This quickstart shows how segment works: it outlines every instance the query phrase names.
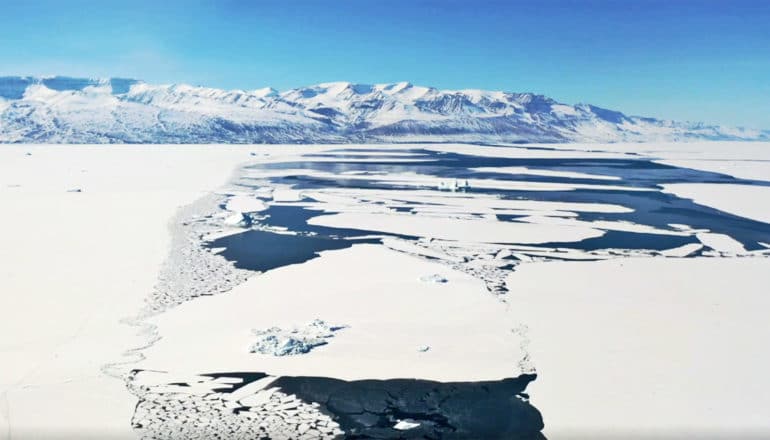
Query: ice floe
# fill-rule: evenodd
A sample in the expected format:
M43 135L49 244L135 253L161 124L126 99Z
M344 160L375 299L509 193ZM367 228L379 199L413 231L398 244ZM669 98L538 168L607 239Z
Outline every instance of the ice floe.
M770 224L770 186L695 183L697 184L668 184L663 186L665 192L675 194L680 197L693 199L697 203L705 205L739 216ZM770 179L769 173L766 178ZM770 173L770 167L767 172Z
M505 173L515 175L530 175L537 176L560 177L579 179L612 180L621 180L621 178L616 176L610 176L577 172L541 169L535 169L524 167L481 167L479 168L473 168L472 171L495 173Z
M404 420L399 420L393 427L394 429L399 430L408 430L419 427L420 425L421 424L417 423L410 419L406 419Z
M232 212L249 213L257 212L265 210L267 207L264 202L255 196L245 195L236 195L229 198L226 203L225 209Z

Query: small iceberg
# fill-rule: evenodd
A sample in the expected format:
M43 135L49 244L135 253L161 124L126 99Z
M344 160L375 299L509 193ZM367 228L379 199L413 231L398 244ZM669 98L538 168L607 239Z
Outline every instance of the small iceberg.
M451 181L441 181L438 186L438 191L452 191L450 192L464 191L471 188L470 187L468 180L459 181L455 179Z
M278 327L274 327L264 330L254 330L253 333L257 336L257 340L250 348L251 353L267 354L275 356L283 356L304 354L319 346L327 344L329 339L333 337L334 333L346 327L347 326L333 326L320 319L317 319L301 327L296 327L289 330L285 330Z
M448 280L444 277L440 275L436 274L431 274L433 275L428 275L420 277L420 281L427 282L439 284L443 284L448 282Z
M420 426L420 423L418 423L410 419L405 419L403 420L399 420L393 427L394 429L403 431L404 430L409 430Z
M224 225L239 227L247 228L252 225L252 219L249 215L239 212L237 212L230 215L223 220Z

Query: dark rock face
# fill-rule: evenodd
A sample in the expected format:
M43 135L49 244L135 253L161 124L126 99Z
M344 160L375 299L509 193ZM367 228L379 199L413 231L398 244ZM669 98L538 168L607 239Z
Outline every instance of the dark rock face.
M496 381L444 383L424 380L408 379L347 381L316 377L281 377L272 384L288 394L295 394L304 401L321 403L326 412L332 415L346 433L346 438L367 439L425 438L430 439L542 439L543 420L538 410L529 403L524 391L528 383L535 379L536 375L524 375L519 377ZM394 429L396 422L404 419L419 423L418 427L407 430Z

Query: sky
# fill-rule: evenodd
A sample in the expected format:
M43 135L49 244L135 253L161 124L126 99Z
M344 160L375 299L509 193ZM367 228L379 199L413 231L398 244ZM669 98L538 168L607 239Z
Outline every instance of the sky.
M59 75L93 77L131 77L154 83L182 83L232 89L254 89L269 86L282 90L329 81L376 83L407 81L415 84L451 89L473 88L541 93L568 104L588 103L637 115L770 129L770 1L722 0L538 0L386 0L184 0L93 1L89 0L3 0L0 4L0 75Z

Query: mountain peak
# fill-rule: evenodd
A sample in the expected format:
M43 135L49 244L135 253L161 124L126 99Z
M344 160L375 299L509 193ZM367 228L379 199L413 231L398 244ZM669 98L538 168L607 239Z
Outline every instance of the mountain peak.
M343 82L331 82L318 84L316 87L320 89L325 89L326 93L336 95L347 92L357 94L365 94L373 92L373 86L368 84L360 84L341 81Z
M461 90L441 90L402 82L370 85L347 82L330 82L279 92L269 87L255 90L226 90L181 84L158 86L131 79L112 78L30 77L0 77L0 142L102 143L108 142L179 143L253 143L429 141L518 142L576 142L651 141L693 139L718 139L757 140L770 138L770 132L666 121L627 115L587 104L574 105L562 104L544 95L471 89Z
M264 98L267 97L274 98L272 97L277 97L279 93L278 92L277 90L271 87L263 87L265 88L257 89L253 90L253 94Z
M388 93L398 93L413 87L413 86L410 82L402 81L404 82L381 84L379 84L376 86L378 89Z

